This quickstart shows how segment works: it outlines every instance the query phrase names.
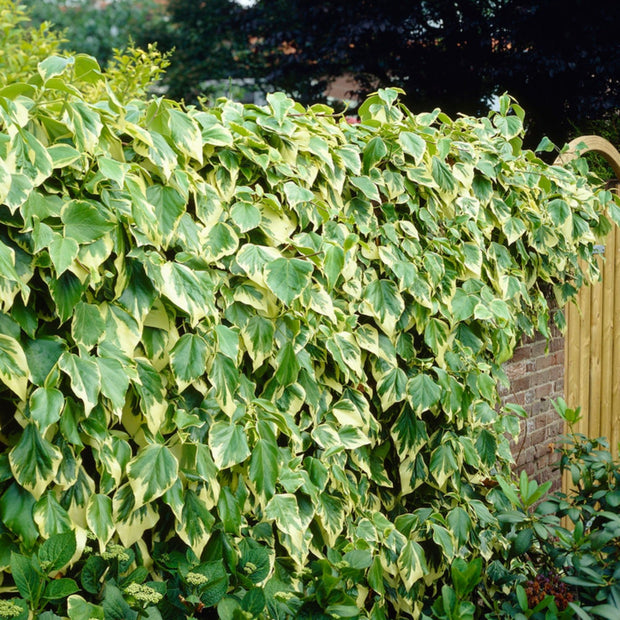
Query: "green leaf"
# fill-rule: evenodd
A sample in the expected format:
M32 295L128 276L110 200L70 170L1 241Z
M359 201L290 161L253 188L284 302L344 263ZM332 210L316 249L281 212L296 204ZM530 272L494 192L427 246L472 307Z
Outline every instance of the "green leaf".
M205 374L207 357L207 344L203 338L194 334L184 334L176 343L170 353L170 365L177 379L186 382L190 382Z
M181 218L185 212L186 206L186 202L177 189L168 186L158 185L152 185L147 188L146 195L146 199L154 208L154 213L157 225L164 247L167 247L174 237Z
M188 114L180 110L172 109L168 109L169 121L169 125L172 138L181 151L193 158L202 164L203 160L203 137L200 128Z
M89 499L86 508L86 520L91 532L94 534L101 545L105 546L112 536L115 530L112 513L112 500L105 495L99 494L94 494Z
M509 140L519 135L523 127L521 119L517 115L505 116L497 115L494 119L494 124L498 129L503 137Z
M31 548L39 536L39 532L35 524L33 517L33 512L35 500L31 493L20 486L14 481L7 489L0 498L0 518L3 524L19 537L27 548Z
M37 608L45 586L45 582L44 578L35 566L30 558L15 553L11 553L10 567L12 576L18 591L23 598L30 603L31 608Z
M432 177L442 190L450 192L455 191L457 187L457 182L453 173L449 166L438 158L437 156L433 156L432 160L431 171Z
M239 351L239 335L237 330L228 327L220 324L215 327L215 330L217 337L218 348L221 353L232 360L236 362Z
M24 429L18 442L9 453L10 466L17 482L26 489L32 492L35 498L39 498L55 476L62 459L62 454L58 448L42 437L34 424L28 424Z
M240 532L242 518L241 514L241 510L237 499L227 486L221 487L217 506L219 515L224 531L233 534L239 534Z
M72 531L65 532L53 535L43 542L38 552L38 558L42 565L47 565L47 572L60 570L66 566L73 556L76 550L76 534Z
M124 598L120 589L111 582L107 582L104 587L103 598L103 602L102 606L104 611L105 620L136 620L138 616L137 612L132 610Z
M101 393L110 400L114 411L120 416L125 403L126 396L129 385L129 378L127 374L127 368L122 365L118 360L100 357L96 357L95 360L99 369L101 380Z
M99 394L101 387L101 378L99 367L95 361L89 359L85 359L69 352L64 352L58 361L59 368L69 377L73 393L83 402L86 415L88 415L97 403Z
M222 560L203 563L193 568L192 572L200 574L206 577L206 587L201 587L200 600L206 607L213 607L220 601L228 590L229 580L227 573Z
M404 152L410 155L412 155L416 164L420 163L426 150L426 141L418 135L411 132L403 131L398 134L398 140Z
M60 578L49 582L46 587L44 593L44 598L48 600L55 600L64 599L80 590L77 584L73 579L67 578Z
M270 355L274 346L274 336L275 330L273 321L258 315L253 315L241 329L241 335L245 346L248 353L252 359L254 370L261 366L266 357Z
M105 620L104 611L102 607L89 603L79 595L70 595L67 601L68 615L70 620Z
M53 424L59 420L64 406L64 397L61 391L53 388L38 387L31 395L29 404L30 406L30 414L31 418L35 423L42 434Z
M103 128L103 124L98 113L85 103L74 100L66 106L66 122L73 130L76 147L82 152L86 152L90 153L94 152L99 142L100 135Z
M299 259L279 258L268 263L265 268L266 279L266 283L270 290L286 305L290 305L294 299L300 296L309 284L311 280L311 275L313 271L313 266L310 262Z
M361 378L363 374L361 351L353 335L346 332L336 332L326 342L326 347L339 366L344 372L346 377L349 375L349 371L353 371L355 376Z
M228 415L232 415L236 408L236 404L234 399L234 395L239 384L239 371L235 362L231 359L218 352L215 356L208 376L214 388L216 401L219 405Z
M175 527L178 534L192 549L197 555L201 554L203 549L210 537L215 518L208 510L203 499L190 489L186 489L183 498L183 504L181 519L175 523Z
M97 344L103 335L106 325L101 307L80 301L76 306L74 312L71 325L71 333L76 342L80 343L87 347L91 347Z
M425 373L420 373L408 381L407 386L407 393L409 397L409 402L418 415L425 411L430 409L438 403L442 392L441 388L432 377Z
M494 434L484 428L476 440L476 449L483 463L489 467L494 465L497 458L497 440Z
M265 518L269 520L274 520L276 525L279 530L293 537L299 536L303 530L299 509L295 496L291 494L279 494L273 496L269 501L265 507Z
M363 170L365 174L369 173L370 169L380 163L383 158L387 156L388 152L387 146L381 137L375 135L366 145L364 149L362 158Z
M295 382L297 378L300 368L296 353L293 344L287 341L278 353L276 361L278 365L275 372L275 378L281 387L285 387Z
M36 503L33 512L33 517L39 528L39 530L44 537L60 534L71 530L73 526L71 519L67 511L60 504L53 493L48 490Z
M127 466L128 479L135 498L135 506L139 507L159 497L173 485L178 475L178 461L166 446L159 444L151 444L140 450Z
M276 483L278 476L278 451L275 436L258 439L252 450L248 473L250 479L254 484L258 492L265 500L269 500L274 494L276 489Z
M399 319L405 307L404 302L394 282L383 279L375 279L366 288L364 292L363 297L367 303L370 313L377 318L387 328L389 333L394 329L396 321Z
M205 317L215 313L213 302L213 282L207 273L194 271L184 265L173 263L165 263L161 269L161 279L157 284L160 291L173 303L188 314L194 324Z
M212 453L214 462L219 469L224 469L245 461L250 455L246 434L242 426L238 424L221 421L217 421L210 427L208 443Z
M27 383L29 375L29 369L26 356L18 341L8 335L0 334L0 380L24 401L26 399L27 391Z
M61 212L61 219L64 225L65 236L80 244L85 243L91 243L103 236L113 229L115 224L101 204L85 200L71 200L64 205Z
M38 63L38 71L45 84L45 82L49 79L56 76L61 75L66 71L68 67L74 65L74 58L70 56L68 57L62 57L55 55L53 55Z
M283 186L284 193L290 206L294 207L298 204L312 201L315 197L313 192L303 187L292 181L288 181Z
M291 99L281 92L267 94L267 100L272 110L274 117L281 126L287 113L294 106L295 102Z
M449 525L452 533L459 547L465 544L469 540L472 529L473 529L471 519L465 510L459 506L457 506L449 512L447 519ZM431 463L431 471L433 471L433 466Z
M259 209L251 203L245 202L237 202L232 206L230 214L233 221L242 233L244 233L254 229L260 225L261 221L261 213Z
M398 558L397 563L398 570L401 577L406 588L409 589L421 578L428 572L424 551L420 545L414 541L408 541L403 548Z
M353 177L349 179L351 184L362 192L366 198L372 201L381 202L381 198L378 190L376 185L369 177L365 176L360 176L358 177Z
M457 470L458 466L453 448L447 443L436 448L432 453L429 468L430 472L437 482L440 489L444 489L447 481Z
M80 152L71 146L66 144L61 144L60 143L48 147L48 153L52 160L52 164L55 169L65 167L77 161L81 156Z

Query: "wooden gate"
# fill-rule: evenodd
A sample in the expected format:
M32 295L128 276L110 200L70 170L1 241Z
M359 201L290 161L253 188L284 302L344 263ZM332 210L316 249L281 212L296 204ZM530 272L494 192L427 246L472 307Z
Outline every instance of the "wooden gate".
M612 453L618 457L620 437L620 228L613 225L612 232L594 248L599 257L603 280L593 285L582 288L577 299L577 305L571 304L567 311L567 327L565 345L565 399L570 408L581 406L582 416L575 430L593 438L604 436L609 440ZM610 164L616 176L620 180L620 153L607 141L597 136L584 136L571 141L568 152L560 157L556 163L563 163L579 154L589 151L600 153Z

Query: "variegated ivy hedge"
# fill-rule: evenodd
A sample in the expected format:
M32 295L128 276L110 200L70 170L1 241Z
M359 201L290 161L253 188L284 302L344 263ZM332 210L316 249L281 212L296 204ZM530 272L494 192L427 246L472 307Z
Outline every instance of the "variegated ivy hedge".
M35 75L0 89L0 402L0 563L5 591L15 591L14 609L84 618L137 618L138 602L150 617L180 617L217 605L221 618L390 618L418 616L452 578L449 567L457 557L490 563L504 557L508 544L493 513L500 494L488 482L509 469L510 453L505 433L518 428L513 412L499 411L496 385L520 335L547 330L551 294L562 303L597 272L589 258L596 236L609 227L602 210L618 211L608 192L595 193L581 172L548 165L521 147L523 111L503 96L500 111L487 118L449 118L438 112L413 114L398 103L396 90L382 90L361 106L361 123L353 127L321 105L306 109L277 92L264 107L222 101L212 109L188 109L165 99L120 102L92 58L52 56L41 62Z

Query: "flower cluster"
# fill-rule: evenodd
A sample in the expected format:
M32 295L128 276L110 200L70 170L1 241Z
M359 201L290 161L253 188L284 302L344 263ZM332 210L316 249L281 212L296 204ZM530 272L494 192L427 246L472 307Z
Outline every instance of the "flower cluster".
M531 609L535 607L549 595L553 596L556 605L559 611L564 611L573 600L573 595L569 590L567 586L560 578L557 574L539 574L532 580L528 581L525 585L525 591L527 595L529 608Z

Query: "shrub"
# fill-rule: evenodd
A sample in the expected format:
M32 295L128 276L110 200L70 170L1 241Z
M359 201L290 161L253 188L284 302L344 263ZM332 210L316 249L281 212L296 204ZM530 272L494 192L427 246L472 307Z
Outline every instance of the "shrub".
M493 511L501 504L494 479L509 476L511 457L506 432L516 432L518 407L499 412L496 385L520 335L548 331L550 294L563 303L598 272L590 258L593 241L610 226L602 211L619 212L609 192L593 192L579 168L551 167L521 147L523 111L506 96L490 118L449 118L439 111L415 115L399 104L397 90L381 90L360 107L361 124L352 126L323 105L306 109L276 92L264 108L222 100L212 109L185 108L167 99L123 98L91 57L53 55L37 63L37 71L0 91L0 287L0 401L3 408L0 465L1 568L18 607L46 618L197 616L216 607L220 618L397 618L429 613L438 596L469 617L476 579L512 545Z
M617 618L620 606L620 462L614 461L605 438L591 439L572 431L572 425L578 420L579 410L570 409L560 398L555 407L571 428L569 435L560 439L558 448L560 473L570 477L570 490L566 493L557 492L549 496L538 495L536 508L531 502L527 511L526 502L512 495L512 507L497 516L504 522L507 536L513 539L513 546L522 558L522 568L511 578L513 596L501 606L502 612L511 617L545 618L550 616L565 618ZM522 473L521 486L538 487Z

